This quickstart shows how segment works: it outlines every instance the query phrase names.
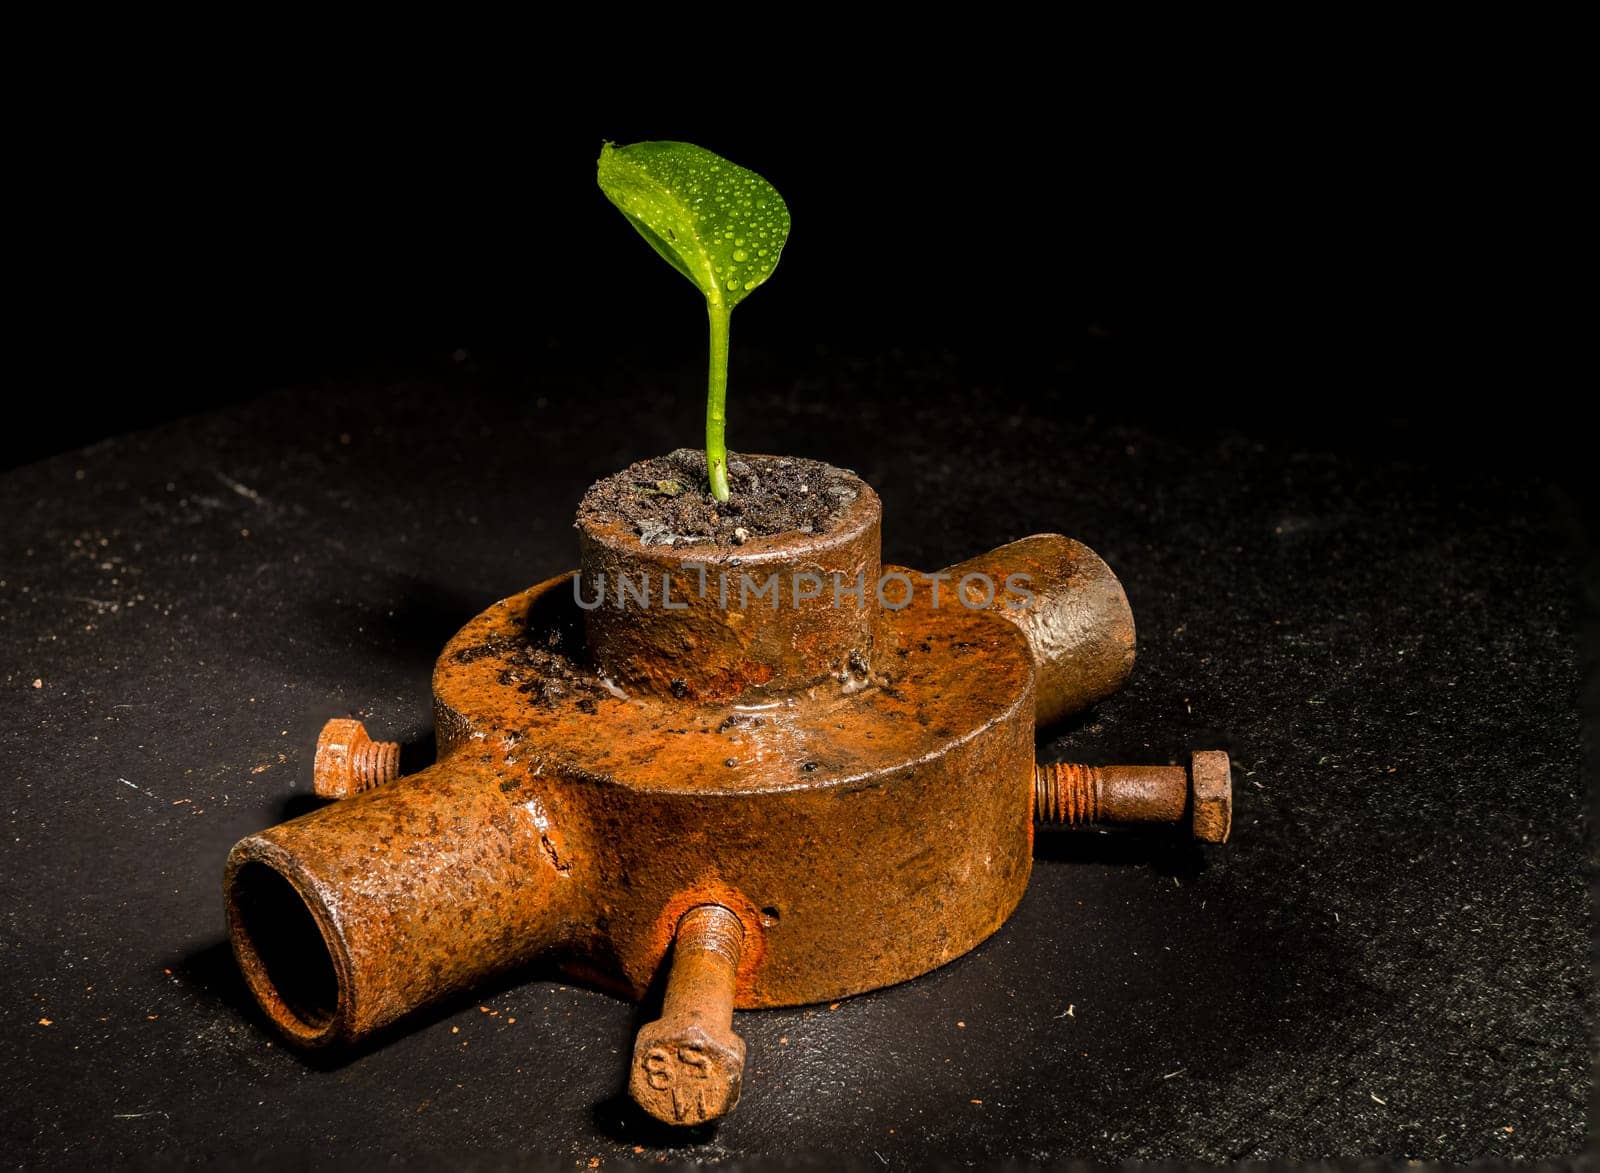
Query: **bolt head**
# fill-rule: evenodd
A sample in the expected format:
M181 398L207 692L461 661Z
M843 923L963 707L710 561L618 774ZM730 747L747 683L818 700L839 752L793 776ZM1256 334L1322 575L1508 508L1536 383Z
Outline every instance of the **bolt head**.
M370 739L363 722L353 719L337 718L328 721L320 734L314 758L313 772L314 792L319 798L342 799L354 792L353 757Z
M1225 751L1195 751L1191 758L1192 826L1194 838L1204 842L1222 843L1227 841L1231 829L1232 807L1231 763Z
M713 1032L699 1022L671 1023L661 1020L643 1026L636 1040L629 1085L631 1097L652 1117L669 1125L690 1126L711 1122L730 1113L739 1099L746 1048L743 1040L731 1032Z

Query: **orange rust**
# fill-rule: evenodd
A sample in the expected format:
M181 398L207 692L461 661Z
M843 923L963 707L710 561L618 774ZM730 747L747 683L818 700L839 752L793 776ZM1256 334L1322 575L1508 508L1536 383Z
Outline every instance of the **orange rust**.
M687 699L704 700L741 695L770 683L775 675L771 666L748 660L741 660L727 667L707 672L695 678L696 683L690 683L684 677L670 674L665 677L667 691L673 691L674 682L683 681L679 688Z
M247 982L274 1021L295 1041L308 1045L352 1041L449 992L464 989L505 968L528 962L561 938L575 913L574 884L553 866L537 838L515 817L494 773L466 755L457 755L411 777L329 806L239 841L230 854L224 879L231 938Z
M1035 821L1070 826L1095 823L1098 819L1098 773L1091 767L1068 763L1052 763L1036 765Z
M653 939L659 942L658 966L666 960L683 918L694 908L711 905L726 909L738 920L743 930L742 943L736 970L735 993L740 1001L748 1001L755 987L755 978L765 954L764 917L761 909L735 888L708 878L672 898L664 907L656 923Z
M1231 831L1232 807L1231 764L1228 755L1221 751L1196 751L1191 758L1191 816L1195 837L1203 841L1218 843L1227 842Z

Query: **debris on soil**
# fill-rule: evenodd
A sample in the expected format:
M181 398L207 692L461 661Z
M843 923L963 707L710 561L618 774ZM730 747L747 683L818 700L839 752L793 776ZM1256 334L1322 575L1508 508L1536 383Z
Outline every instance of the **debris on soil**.
M502 665L499 677L501 684L515 687L540 706L550 708L568 696L577 696L580 711L595 712L599 701L615 694L582 663L582 638L566 625L539 622L539 617L530 617L531 622L520 638L493 634L484 643L457 650L453 658L460 663L469 663L488 657L495 657Z
M636 530L643 545L742 545L753 538L793 532L828 533L859 493L859 482L853 474L818 461L794 458L729 454L730 501L719 504L709 492L704 451L681 448L669 455L638 462L592 485L579 505L578 521L603 524L621 522Z

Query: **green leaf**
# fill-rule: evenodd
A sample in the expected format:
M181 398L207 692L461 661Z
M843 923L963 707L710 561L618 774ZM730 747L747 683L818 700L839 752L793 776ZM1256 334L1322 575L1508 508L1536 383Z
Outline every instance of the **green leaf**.
M709 302L732 308L768 279L777 263L790 229L789 209L777 191L762 177L692 143L661 141L619 147L607 142L598 161L598 186L653 248L701 290Z

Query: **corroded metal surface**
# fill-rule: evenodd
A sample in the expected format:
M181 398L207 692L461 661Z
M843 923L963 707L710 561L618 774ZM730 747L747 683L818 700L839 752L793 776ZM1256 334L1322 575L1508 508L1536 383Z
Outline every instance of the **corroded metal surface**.
M1070 763L1048 763L1035 766L1034 808L1036 821L1046 825L1079 826L1177 823L1189 815L1194 838L1209 842L1225 842L1231 826L1231 776L1228 755L1222 751L1195 751L1190 769L1179 766L1092 766Z
M745 933L737 915L717 905L701 905L688 911L678 924L670 958L670 969L660 1018L641 1028L636 1040L630 1077L630 1095L651 1115L668 1124L693 1125L719 1118L734 1109L740 1095L746 1044L732 1029L736 984Z
M985 611L908 609L883 616L869 670L759 705L698 705L669 695L614 695L578 659L553 651L582 628L566 575L493 606L456 635L439 660L434 680L440 762L429 770L247 838L232 852L227 883L235 949L258 1000L291 1037L310 1044L358 1036L437 996L553 949L576 975L634 997L642 994L663 961L682 913L703 902L731 908L749 929L736 980L738 1005L756 1007L828 1000L910 978L963 953L999 927L1023 893L1031 867L1032 669L1020 632ZM337 995L298 1008L282 996L254 945L247 908L264 873L245 869L253 861L282 876L309 912L332 960ZM956 670L973 657L987 663L982 673Z

